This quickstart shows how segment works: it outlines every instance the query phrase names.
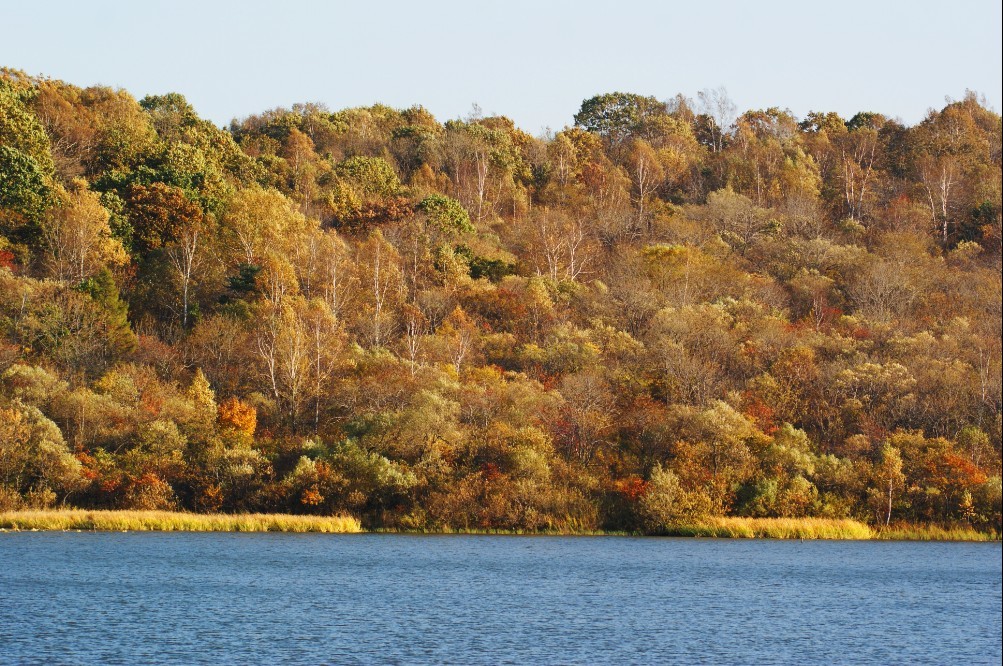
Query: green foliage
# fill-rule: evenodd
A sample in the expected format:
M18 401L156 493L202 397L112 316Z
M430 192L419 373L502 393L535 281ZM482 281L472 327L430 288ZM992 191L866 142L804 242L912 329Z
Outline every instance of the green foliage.
M119 289L111 273L107 268L103 268L93 277L89 278L82 283L79 288L103 308L106 314L108 342L112 353L115 357L124 357L135 350L137 343L136 337L132 330L128 317L128 304L120 298Z
M20 242L32 242L32 228L24 225L36 222L49 203L49 188L54 169L50 150L49 139L42 125L28 107L35 94L31 88L17 88L4 77L0 77L0 231L12 236Z
M0 212L3 216L3 224L6 230L17 232L18 219L29 221L36 220L48 205L50 189L47 183L46 174L35 159L10 146L0 144ZM18 216L11 219L12 214Z
M43 508L83 485L80 463L72 456L66 445L59 427L37 408L16 400L0 407L0 505L0 510L15 509L25 505Z
M469 215L460 202L445 195L433 194L420 201L417 206L418 210L426 215L429 222L443 232L458 234L459 233L474 233L475 229L470 220Z
M35 91L29 88L17 88L5 78L0 77L0 146L5 146L33 161L37 166L38 171L50 177L54 169L51 157L49 139L40 121L31 111L29 105L36 95Z
M574 115L575 124L587 131L595 133L614 144L618 144L633 135L643 134L648 124L659 116L667 115L667 106L653 97L646 97L631 93L614 92L595 96L583 101L580 110Z
M516 265L501 259L493 259L477 256L468 246L460 245L453 249L455 254L464 258L469 268L470 277L474 279L484 278L496 283L506 276L516 274Z
M679 479L672 471L657 466L652 472L647 486L640 500L638 509L644 530L651 533L665 532L674 524L689 522L711 513L711 505L708 497L698 492L687 491L681 485Z
M371 157L353 156L338 164L335 169L336 173L351 184L355 190L365 197L389 197L397 194L401 187L396 171L386 160L378 157Z

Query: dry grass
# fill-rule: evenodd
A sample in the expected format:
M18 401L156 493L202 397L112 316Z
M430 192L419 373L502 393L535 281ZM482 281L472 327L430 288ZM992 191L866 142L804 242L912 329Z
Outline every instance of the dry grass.
M172 531L211 532L287 532L356 533L364 531L358 519L347 516L313 516L274 514L200 514L160 511L119 511L66 509L0 512L0 529L19 530ZM987 541L999 540L1000 534L981 532L970 528L904 524L874 529L858 521L846 519L709 517L691 523L668 526L659 533L666 536L685 536L692 537L846 540ZM418 532L430 534L526 534L581 535L623 534L586 530L550 530L534 531L461 528ZM395 533L399 530L376 530Z
M901 524L888 527L871 527L858 521L848 519L711 517L688 524L670 525L662 532L666 535L729 538L813 539L828 540L870 540L959 541L998 541L1000 537L996 532L982 532L966 527L942 527L933 525Z
M662 533L669 536L685 536L727 538L813 539L867 540L874 537L874 532L866 525L858 521L846 519L798 518L755 518L733 517L709 517L692 523L668 526Z
M354 533L363 531L357 518L346 516L309 516L274 514L198 514L162 511L67 510L39 510L4 512L0 513L0 528L18 530L89 530L112 531L180 531L203 532L297 532Z
M1000 535L994 531L990 532L981 532L969 527L945 527L934 525L899 524L888 527L882 527L877 530L874 538L885 540L942 541L970 541L983 542L1000 540Z

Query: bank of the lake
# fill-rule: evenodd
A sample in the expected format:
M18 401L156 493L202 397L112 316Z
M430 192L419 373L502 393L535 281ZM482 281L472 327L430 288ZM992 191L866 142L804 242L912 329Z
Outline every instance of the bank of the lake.
M358 519L348 516L324 516L273 514L201 514L159 511L93 510L63 509L4 512L0 513L0 529L17 530L71 530L116 531L209 532L282 532L305 533L357 533L363 531Z
M278 514L201 514L161 511L55 509L0 512L0 530L49 530L204 532L358 533L368 531L395 533L403 531L389 529L365 530L358 519L348 516L321 516ZM689 523L669 525L653 536L827 540L977 541L997 541L1000 537L998 533L979 531L968 527L904 524L875 528L852 519L712 517ZM628 532L578 531L528 531L475 528L454 528L424 532L432 534L528 534L575 536L628 535Z

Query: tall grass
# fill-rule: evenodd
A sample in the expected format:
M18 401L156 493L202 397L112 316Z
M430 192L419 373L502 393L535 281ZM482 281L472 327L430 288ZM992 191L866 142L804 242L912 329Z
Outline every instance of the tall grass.
M981 532L970 527L954 526L946 527L935 525L907 524L897 524L887 527L882 527L876 530L875 538L885 540L942 541L1000 541L1000 534L994 531L986 532Z
M5 512L0 513L0 528L19 530L89 530L112 531L180 531L203 532L296 532L353 533L363 531L357 518L346 516L310 516L275 514L197 514L161 511L95 511L66 509Z
M907 524L873 527L852 519L710 517L686 524L667 525L659 534L671 536L682 536L732 538L811 539L860 540L969 541L992 541L1001 539L996 531L982 532L969 527L944 527L935 525Z
M356 533L364 531L358 519L348 516L315 516L272 514L200 514L160 511L122 511L66 509L0 512L0 529L19 530L175 531L210 532L289 532ZM991 541L1001 539L997 532L980 532L971 528L905 524L874 528L857 521L847 519L708 517L691 522L668 525L658 531L659 535L692 537L847 540ZM378 529L373 531L393 533L402 532L434 534L623 535L623 532L605 532L588 529L563 529L519 530L464 528L443 528L431 530L406 530Z
M793 518L708 517L691 523L668 525L659 533L668 536L682 536L728 538L812 539L864 540L873 538L874 533L868 526L858 521L846 519Z

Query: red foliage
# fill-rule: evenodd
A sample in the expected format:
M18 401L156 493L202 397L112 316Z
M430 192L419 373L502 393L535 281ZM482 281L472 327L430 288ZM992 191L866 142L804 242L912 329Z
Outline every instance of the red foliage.
M100 472L96 469L97 465L97 462L95 458L83 450L75 452L74 456L82 465L81 475L89 481L94 481L100 477Z
M635 476L617 480L614 485L617 492L623 496L628 502L636 502L648 491L649 483L639 477Z
M493 482L502 477L502 473L497 465L489 462L482 465L481 470L480 469L482 476L486 482Z
M365 202L360 208L348 217L340 221L339 228L350 233L364 232L376 226L408 220L414 216L414 208L406 197L391 197L380 201Z
M760 429L767 435L773 435L778 429L775 413L774 409L750 392L746 392L743 396L744 410L744 414L753 420Z
M162 396L154 395L148 392L141 393L139 407L147 416L155 417L159 415L164 403L164 399Z

